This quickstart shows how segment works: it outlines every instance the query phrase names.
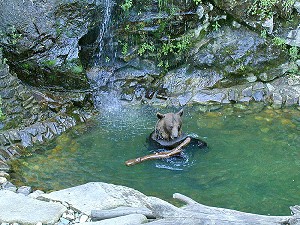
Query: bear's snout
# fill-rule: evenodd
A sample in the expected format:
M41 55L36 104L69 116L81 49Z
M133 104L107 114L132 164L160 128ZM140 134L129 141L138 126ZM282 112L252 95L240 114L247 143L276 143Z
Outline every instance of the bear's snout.
M178 137L179 136L178 127L174 127L172 130L170 137L172 140Z

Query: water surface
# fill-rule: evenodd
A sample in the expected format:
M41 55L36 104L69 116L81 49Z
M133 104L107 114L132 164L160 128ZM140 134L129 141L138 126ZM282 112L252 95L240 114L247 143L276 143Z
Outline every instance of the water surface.
M151 150L145 140L155 127L157 109L148 106L111 109L102 111L98 117L84 131L80 128L60 137L48 146L39 148L35 153L19 160L14 166L16 173L15 178L19 185L23 184L46 190L55 190L70 187L92 181L99 181L123 185L134 188L148 195L152 195L163 199L172 202L172 194L178 192L186 195L203 204L211 206L224 207L253 213L277 215L290 215L289 206L300 204L300 140L299 136L300 128L300 111L294 108L274 110L259 104L248 107L241 105L226 106L220 109L208 110L204 106L186 107L184 113L184 131L207 142L210 148L204 150L193 148L186 149L184 157L165 161L151 161L130 167L123 165L126 160L149 154ZM160 112L175 111L177 109L164 109Z

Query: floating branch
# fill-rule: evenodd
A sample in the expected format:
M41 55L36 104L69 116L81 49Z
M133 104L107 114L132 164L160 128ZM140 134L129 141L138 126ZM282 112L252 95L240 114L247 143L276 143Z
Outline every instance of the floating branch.
M190 137L187 137L182 143L175 148L169 151L161 152L148 155L134 159L127 160L125 163L127 166L131 166L148 160L161 159L169 158L173 156L178 154L183 151L183 147L190 143L191 139Z

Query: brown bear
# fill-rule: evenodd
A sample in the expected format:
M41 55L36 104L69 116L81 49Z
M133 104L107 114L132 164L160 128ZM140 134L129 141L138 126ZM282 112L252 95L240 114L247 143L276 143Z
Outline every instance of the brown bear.
M156 140L166 140L168 141L173 140L181 136L182 132L182 120L183 110L180 110L180 111L176 113L172 113L162 114L158 112L157 116L159 120L157 121L154 133L154 136Z
M178 146L184 139L188 137L188 135L187 135L182 132L182 121L183 109L182 109L176 113L169 113L163 114L158 112L157 114L158 120L155 127L155 130L151 133L150 138L153 141L161 147L166 148L172 148ZM192 137L192 142L196 143L199 147L205 147L206 143L200 140L193 138Z

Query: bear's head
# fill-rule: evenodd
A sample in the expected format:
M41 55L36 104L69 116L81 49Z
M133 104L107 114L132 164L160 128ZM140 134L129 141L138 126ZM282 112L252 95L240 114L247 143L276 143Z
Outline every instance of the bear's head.
M155 128L155 138L158 140L172 140L177 138L181 136L182 132L182 120L183 110L178 111L180 112L174 113L166 113L168 114L157 113L158 121Z

